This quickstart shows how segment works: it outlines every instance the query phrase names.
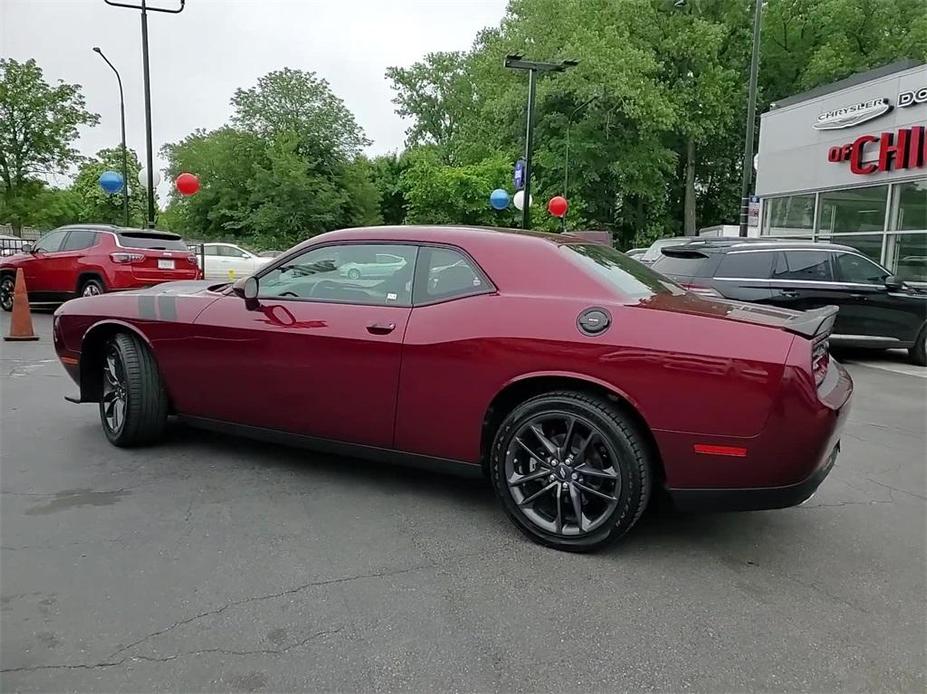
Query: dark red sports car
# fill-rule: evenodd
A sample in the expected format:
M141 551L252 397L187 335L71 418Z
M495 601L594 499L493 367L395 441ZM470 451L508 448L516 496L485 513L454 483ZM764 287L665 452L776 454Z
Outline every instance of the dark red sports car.
M839 449L839 434L853 387L849 376L827 353L827 339L836 308L803 313L697 297L617 251L573 237L472 228L384 227L321 234L281 255L255 275L233 285L178 281L144 290L72 300L56 311L54 337L60 359L80 388L79 402L98 402L105 435L118 447L152 443L162 434L169 413L199 426L363 457L486 471L512 521L533 539L563 549L592 549L620 536L635 524L655 491L664 488L679 507L736 510L786 507L807 500L828 473ZM343 273L345 266L365 268L361 273Z

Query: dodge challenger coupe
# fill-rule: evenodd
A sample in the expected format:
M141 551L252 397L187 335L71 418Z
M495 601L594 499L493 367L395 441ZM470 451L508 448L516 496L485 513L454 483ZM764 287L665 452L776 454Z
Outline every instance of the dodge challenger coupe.
M680 509L739 510L781 508L801 503L811 496L834 464L852 390L848 373L829 357L827 342L837 308L803 312L697 297L614 249L569 236L460 227L379 227L329 232L300 244L237 283L174 282L139 291L74 299L55 313L54 340L59 359L80 388L74 401L98 403L104 433L115 446L150 444L162 436L168 414L197 426L358 457L434 466L454 466L487 474L508 515L531 539L565 550L590 550L622 536L635 524L655 491L665 491ZM353 278L340 268L378 256L397 257L391 275Z

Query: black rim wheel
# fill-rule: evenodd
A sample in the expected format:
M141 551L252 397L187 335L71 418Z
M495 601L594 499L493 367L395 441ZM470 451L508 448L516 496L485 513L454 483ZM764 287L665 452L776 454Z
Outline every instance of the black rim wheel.
M127 405L127 382L123 363L115 347L111 346L106 354L103 370L103 417L105 425L113 434L118 435L122 430L125 424Z
M9 277L4 277L0 283L0 306L5 310L10 310L12 309L15 286L14 280Z
M588 419L572 414L553 412L536 415L522 424L515 434L505 455L504 466L505 481L510 495L523 516L537 528L558 536L579 537L597 530L611 517L617 506L621 490L621 479L616 451L606 435Z

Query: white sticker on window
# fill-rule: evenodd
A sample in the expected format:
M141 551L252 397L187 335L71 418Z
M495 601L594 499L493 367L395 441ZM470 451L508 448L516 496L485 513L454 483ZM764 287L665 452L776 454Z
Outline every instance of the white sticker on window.
M398 298L398 294L390 292L391 293L387 293L386 297L387 301L396 301Z

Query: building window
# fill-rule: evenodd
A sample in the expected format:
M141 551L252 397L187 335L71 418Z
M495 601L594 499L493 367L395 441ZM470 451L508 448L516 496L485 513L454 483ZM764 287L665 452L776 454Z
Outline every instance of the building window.
M892 229L901 231L914 230L927 230L927 179L899 184L894 187L895 207Z
M810 235L813 229L814 222L815 194L808 194L783 197L769 198L764 201L765 216L763 228L763 234L776 236L785 235Z
M880 232L884 231L888 192L888 185L821 192L818 219L818 233L824 235L830 234L862 232Z
M905 234L889 235L887 241L887 267L905 281L917 283L927 283L927 233L918 233L916 234Z
M852 247L875 262L880 264L883 244L883 234L868 234L836 235L832 237L818 240Z

